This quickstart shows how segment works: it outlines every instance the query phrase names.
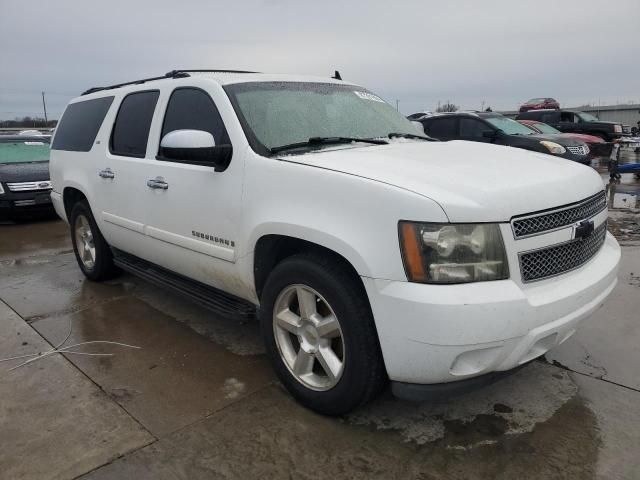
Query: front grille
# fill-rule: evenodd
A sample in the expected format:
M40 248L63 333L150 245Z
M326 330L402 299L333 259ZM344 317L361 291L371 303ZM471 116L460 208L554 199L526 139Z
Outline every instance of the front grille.
M567 146L567 148L572 154L577 155L586 155L590 152L587 146Z
M27 182L11 183L7 183L9 190L13 192L35 191L44 190L48 190L52 189L50 181L38 181L36 182Z
M606 208L606 196L604 190L597 194L581 201L555 210L536 214L530 214L526 216L515 217L512 221L512 229L516 239L557 229L591 217L597 214Z
M521 275L523 282L528 282L540 280L558 275L580 267L595 255L604 243L607 223L603 222L587 239L575 239L565 243L519 254Z

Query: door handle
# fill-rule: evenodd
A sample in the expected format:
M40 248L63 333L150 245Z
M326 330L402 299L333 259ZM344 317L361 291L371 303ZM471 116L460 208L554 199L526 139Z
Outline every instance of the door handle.
M98 174L101 178L110 179L114 179L115 177L115 175L113 171L109 168L106 168L98 172Z
M156 189L160 189L164 190L168 189L168 183L166 183L162 177L156 177L155 179L151 179L147 180L147 185L149 188Z

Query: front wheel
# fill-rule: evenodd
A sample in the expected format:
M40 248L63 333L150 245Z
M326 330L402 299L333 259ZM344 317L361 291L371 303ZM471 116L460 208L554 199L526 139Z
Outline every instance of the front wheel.
M303 405L322 414L333 415L344 414L372 399L385 384L386 376L371 310L360 280L339 261L318 255L301 254L288 258L278 265L269 276L263 292L261 306L261 327L267 350L279 378L291 394Z
M112 278L120 272L114 264L111 250L98 228L87 201L80 201L73 206L69 219L73 248L79 267L87 278L94 281L100 281Z

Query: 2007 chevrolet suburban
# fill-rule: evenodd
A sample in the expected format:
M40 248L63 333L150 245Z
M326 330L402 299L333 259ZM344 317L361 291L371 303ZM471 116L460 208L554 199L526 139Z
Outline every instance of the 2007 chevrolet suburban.
M371 399L390 379L396 395L410 397L522 365L571 337L579 323L599 307L615 286L621 249L607 230L607 210L601 177L590 168L547 155L506 147L461 141L437 142L427 137L378 96L357 85L334 79L222 71L173 71L164 76L90 90L70 102L53 137L51 158L52 200L59 215L69 223L77 261L87 278L98 281L111 277L121 268L168 286L220 312L240 315L258 311L266 347L278 376L291 393L306 406L326 414L342 414Z

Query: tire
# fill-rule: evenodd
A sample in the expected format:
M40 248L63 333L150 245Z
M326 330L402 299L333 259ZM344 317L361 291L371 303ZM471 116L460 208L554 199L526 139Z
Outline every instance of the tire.
M376 396L388 382L372 314L365 291L359 279L340 262L328 256L313 254L299 254L286 259L276 266L267 279L261 298L260 323L266 349L278 377L293 397L306 407L324 415L342 415L366 403ZM301 302L300 298L310 299L313 294L313 301ZM330 322L330 318L337 318L337 332L335 322ZM316 311L310 316L304 312ZM342 366L337 368L336 358ZM298 375L295 370L306 372ZM276 316L276 307L278 312L285 312ZM286 317L286 322L278 319Z
M84 275L89 279L93 281L102 281L110 279L114 277L119 273L119 269L113 264L113 256L110 248L101 233L96 223L89 206L85 199L76 203L73 207L69 216L70 230L73 247L77 262ZM93 255L89 250L88 246L93 246ZM81 228L84 232L84 236L80 233Z

